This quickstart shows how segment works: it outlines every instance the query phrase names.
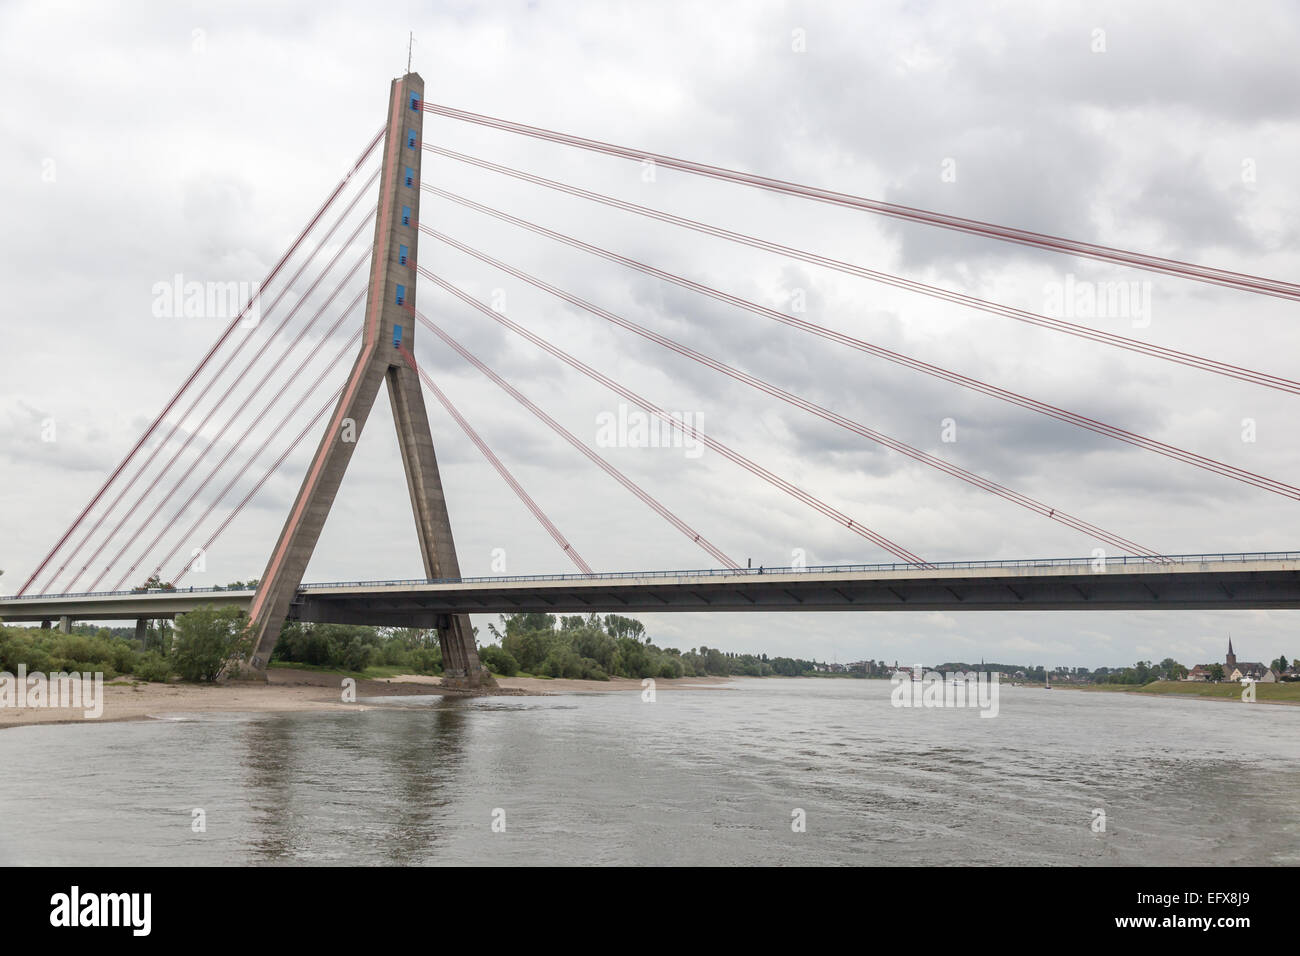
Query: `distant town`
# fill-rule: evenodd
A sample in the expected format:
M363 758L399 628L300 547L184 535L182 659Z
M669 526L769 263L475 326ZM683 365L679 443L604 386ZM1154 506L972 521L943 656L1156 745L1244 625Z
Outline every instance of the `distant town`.
M978 671L996 674L999 680L1062 683L1096 683L1145 684L1157 680L1199 682L1235 682L1250 681L1261 683L1300 680L1300 668L1297 661L1281 656L1269 663L1238 660L1230 637L1224 661L1187 666L1169 657L1158 663L1143 660L1129 667L1100 667L1092 670L1082 667L1048 667L979 661L979 665L962 662L947 662L933 666L921 665L922 671L936 671L941 673ZM812 673L869 678L888 678L900 671L911 671L916 665L896 660L891 664L885 661L863 660L845 664L812 662Z

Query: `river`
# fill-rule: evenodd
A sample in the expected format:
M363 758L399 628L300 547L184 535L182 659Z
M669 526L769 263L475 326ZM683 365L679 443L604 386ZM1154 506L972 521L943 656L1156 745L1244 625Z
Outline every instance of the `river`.
M982 719L976 709L895 709L885 680L750 679L715 689L660 691L652 703L631 692L459 700L413 698L351 713L168 715L132 722L23 727L0 731L0 864L896 864L1298 864L1300 856L1300 708L1001 686L999 716ZM207 830L193 832L198 809Z

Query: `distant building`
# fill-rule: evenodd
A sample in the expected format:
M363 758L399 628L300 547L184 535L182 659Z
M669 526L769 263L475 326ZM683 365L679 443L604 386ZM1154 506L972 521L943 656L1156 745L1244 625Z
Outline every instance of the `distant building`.
M1246 662L1238 661L1232 647L1231 637L1229 639L1229 645L1224 667L1225 677L1230 680L1239 681L1245 679L1266 683L1276 682L1276 676L1270 667L1260 662Z
M1231 673L1224 672L1227 679L1237 681L1248 679L1261 683L1272 683L1277 681L1277 675L1271 668L1259 663L1245 662L1238 664Z
M1272 683L1277 681L1277 674L1268 666L1259 662L1238 661L1233 648L1231 638L1229 638L1228 648L1223 665L1224 680L1232 681L1251 680L1261 683ZM1187 680L1209 680L1212 666L1207 664L1194 666L1188 673Z

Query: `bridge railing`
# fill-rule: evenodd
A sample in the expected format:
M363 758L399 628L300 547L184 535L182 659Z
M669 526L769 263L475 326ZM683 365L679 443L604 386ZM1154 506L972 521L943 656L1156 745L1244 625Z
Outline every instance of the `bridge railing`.
M301 591L361 587L406 587L434 584L508 583L538 581L578 581L692 577L699 578L802 573L915 572L916 564L895 562L891 563L728 569L702 569L612 572L588 574L577 573L480 576L432 579L398 579L379 581L345 581L304 584L299 587ZM1043 567L1090 567L1099 559L1092 557L1070 558L981 560L929 563L932 569L1017 569ZM1174 564L1229 563L1275 560L1300 560L1300 551L1171 555L1161 557ZM1106 565L1149 565L1153 562L1147 557L1119 556L1105 558Z
M44 601L65 598L137 597L163 595L210 594L249 592L255 591L255 586L232 587L228 586L214 586L200 587L175 588L132 589L128 590L95 592L73 592L39 595L10 595L0 596L0 603L8 601Z
M359 580L301 584L300 591L362 587L385 588L440 584L513 583L521 582L616 580L658 578L700 578L799 573L886 573L915 572L916 564L890 563L730 569L700 569L521 575L504 575L430 579ZM38 596L0 596L0 604L17 601L44 601L68 598L96 598L238 593L255 591L255 587L210 586L187 588L64 593ZM1099 559L1094 557L980 560L929 563L931 569L1012 569L1066 567L1090 567ZM1300 551L1168 555L1162 557L1164 562L1176 564L1218 564L1260 561L1300 561ZM1105 566L1151 565L1151 558L1132 556L1105 557Z

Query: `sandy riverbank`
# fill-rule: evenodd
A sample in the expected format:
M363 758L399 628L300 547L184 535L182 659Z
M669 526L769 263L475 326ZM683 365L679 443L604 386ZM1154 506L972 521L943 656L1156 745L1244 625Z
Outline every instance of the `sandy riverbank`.
M405 696L469 696L466 692L442 687L440 677L403 675L388 679L357 681L356 693L360 702L351 704L342 702L341 674L273 667L268 683L234 682L217 685L134 683L122 678L105 685L103 713L95 722L145 719L179 713L210 712L276 713L368 709L384 706L382 698ZM499 693L514 696L641 690L640 680L614 679L605 682L561 679L501 678ZM80 708L0 708L0 729L34 724L87 722ZM731 682L723 678L687 678L656 681L656 690L695 689L720 686Z

